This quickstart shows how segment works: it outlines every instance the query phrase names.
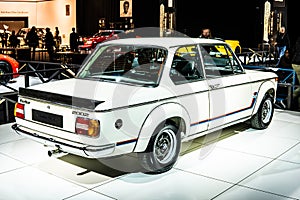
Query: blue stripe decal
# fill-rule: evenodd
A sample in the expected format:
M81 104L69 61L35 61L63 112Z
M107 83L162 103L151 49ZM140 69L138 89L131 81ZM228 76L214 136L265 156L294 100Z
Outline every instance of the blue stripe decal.
M204 120L197 122L192 123L190 126L194 126L199 125L201 124L210 122L221 118L226 117L231 115L236 114L240 112L246 111L247 110L253 108L253 107L255 104L257 97L257 92L255 92L250 106L236 111L232 112L219 116L209 119Z

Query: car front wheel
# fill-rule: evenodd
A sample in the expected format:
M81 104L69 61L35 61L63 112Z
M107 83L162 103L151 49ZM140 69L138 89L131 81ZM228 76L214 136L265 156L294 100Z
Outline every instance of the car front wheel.
M274 110L274 106L273 99L269 96L265 96L261 103L259 108L257 112L251 119L251 125L253 128L260 129L264 129L268 127L271 122L273 116Z
M163 126L159 126L151 138L146 151L138 154L138 157L142 166L146 171L146 173L161 173L170 170L175 163L178 157L180 151L181 143L181 137L178 128L173 125L168 124Z

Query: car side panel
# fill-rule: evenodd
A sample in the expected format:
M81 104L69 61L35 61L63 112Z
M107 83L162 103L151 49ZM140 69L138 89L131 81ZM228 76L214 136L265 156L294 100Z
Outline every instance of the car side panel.
M253 96L252 86L248 74L237 74L239 75L234 75L217 78L208 80L208 84L210 88L210 108L209 129L216 128L237 120L245 118L250 116L252 112L253 102L254 94Z

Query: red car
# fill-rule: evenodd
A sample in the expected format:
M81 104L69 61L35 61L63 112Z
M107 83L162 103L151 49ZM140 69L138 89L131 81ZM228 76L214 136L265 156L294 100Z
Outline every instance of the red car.
M13 78L15 78L19 76L18 72L19 68L19 62L13 58L7 55L1 54L0 55L0 81L2 84L6 84ZM8 73L13 73L13 75L7 76L1 76L6 74Z
M117 39L119 38L118 34L123 33L125 32L122 30L100 30L99 32L95 34L91 37L86 38L84 39L84 43L83 45L79 45L79 49L80 51L84 50L88 51L94 49L98 43L99 43L103 42L109 39Z

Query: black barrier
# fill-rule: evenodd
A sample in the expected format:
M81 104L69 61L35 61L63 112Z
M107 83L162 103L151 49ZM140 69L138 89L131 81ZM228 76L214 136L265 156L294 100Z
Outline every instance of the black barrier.
M257 65L262 66L262 65L267 67L268 66L272 66L276 60L277 59L273 56L275 55L269 51L265 50L259 50L252 48L243 48L242 52L236 54L239 59L243 65Z
M251 65L244 65L244 68L247 69L257 70L266 71L270 71L276 73L278 76L278 81L276 97L276 102L280 107L284 108L291 109L292 105L292 100L293 102L292 95L294 90L299 87L299 83L297 79L296 72L292 69L280 68ZM287 105L283 105L283 101L287 101L286 102Z
M16 48L6 47L4 48L0 48L0 54L8 55L9 56L14 58L19 61L20 60L29 61L53 62L55 62L65 64L82 64L83 60L90 54L88 53L83 53L68 51L59 51L54 53L54 59L51 61L49 60L49 56L47 50L48 49L36 48L33 57L33 52L31 48L27 47Z
M18 60L20 59L21 60L30 60L31 56L31 52L30 48L13 48L8 47L4 48L0 48L0 53L3 54L7 55L14 58Z
M30 60L31 56L31 50L28 48L19 48L21 49L16 49L16 59L19 60Z
M31 76L39 77L39 78L43 83L46 82L53 80L51 79L56 79L60 80L62 79L75 77L81 65L77 64L70 64L64 63L66 64L50 62L33 61L29 61L19 60L20 66L19 73L20 75Z
M17 96L18 92L10 92L8 93L4 93L0 94L0 124L2 124L12 122L14 121L14 106L17 100Z
M82 64L84 60L89 54L73 52L69 51L60 51L62 52L57 52L56 51L55 56L61 63L66 64L70 63L75 64Z
M74 77L81 65L73 64L69 64L51 63L47 62L27 61L19 61L20 63L19 75L24 77L25 87L29 87L30 85L29 78L34 76L39 78L43 84L55 79L56 80L66 79ZM8 84L4 84L0 82L0 87L4 87L11 92L0 93L0 124L12 122L14 121L13 111L14 109L14 105L17 101L18 89L10 87ZM0 75L1 76L11 76L15 74L9 73L4 75Z

